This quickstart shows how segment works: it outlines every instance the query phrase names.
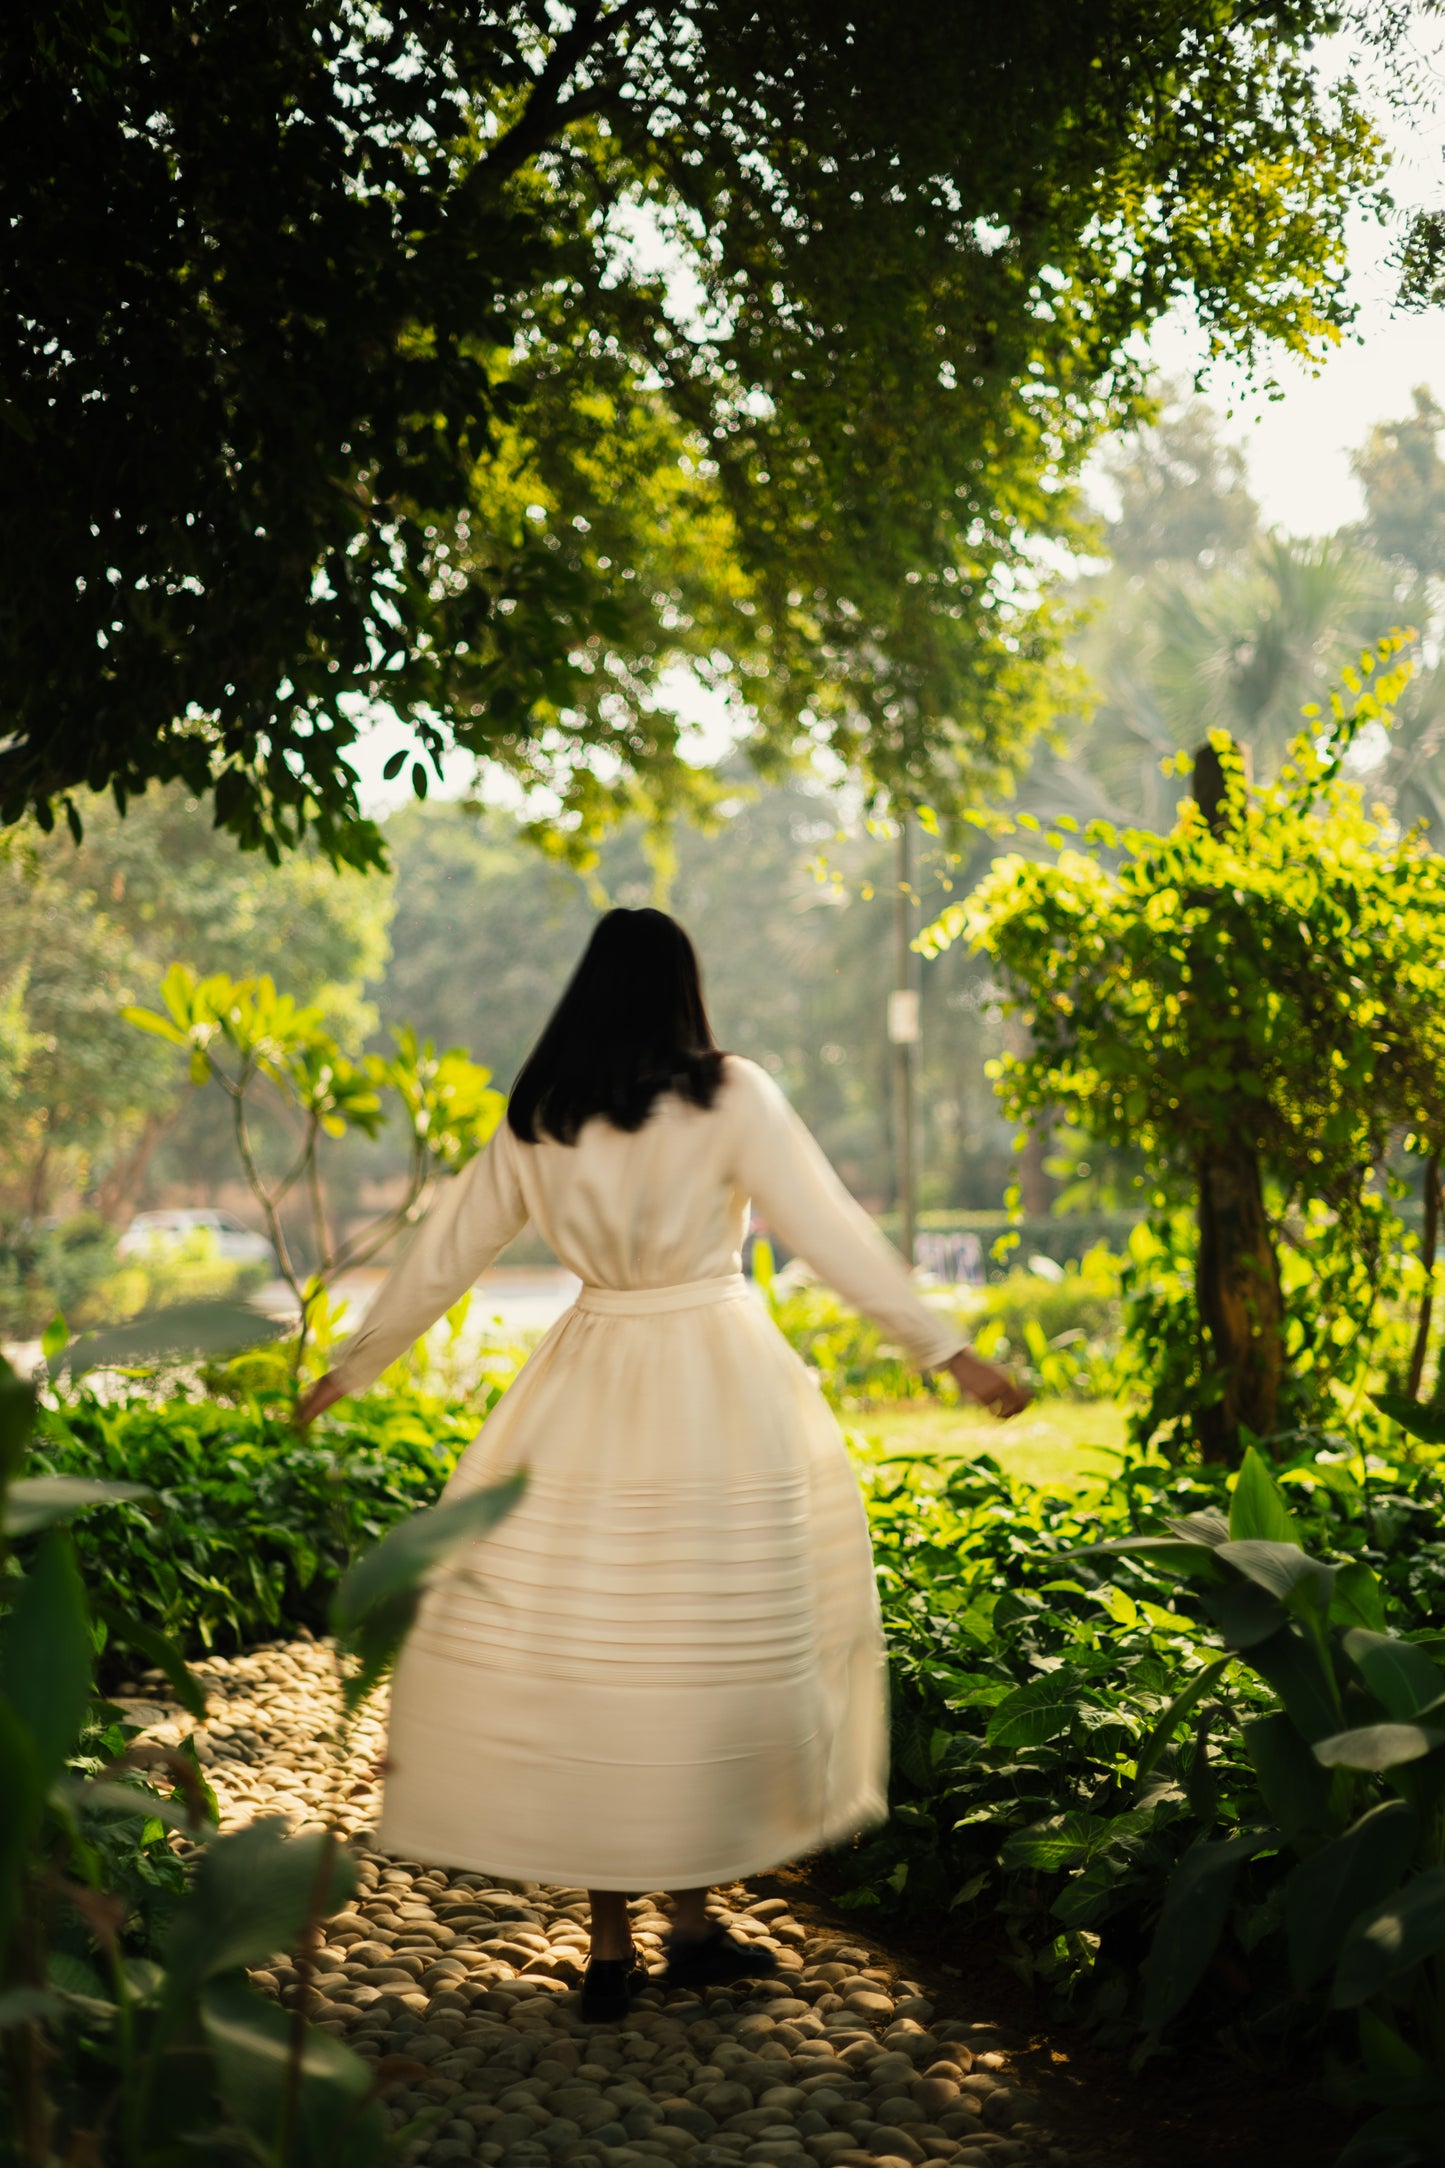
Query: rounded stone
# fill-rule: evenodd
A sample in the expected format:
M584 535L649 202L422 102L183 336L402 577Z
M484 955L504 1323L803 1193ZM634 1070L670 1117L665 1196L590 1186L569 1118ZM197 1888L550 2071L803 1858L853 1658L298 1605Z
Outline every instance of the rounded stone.
M913 2097L921 2108L930 2116L942 2113L960 2098L960 2088L956 2077L926 2076L914 2082Z
M531 2117L516 2109L500 2115L489 2127L489 2142L500 2145L505 2148L532 2137L534 2126Z
M879 2155L898 2158L907 2163L921 2163L925 2157L924 2149L908 2131L895 2124L886 2125L879 2123L873 2132L872 2149Z
M924 2122L928 2119L924 2110L909 2095L889 2095L877 2103L875 2111L877 2119L882 2125L904 2125Z

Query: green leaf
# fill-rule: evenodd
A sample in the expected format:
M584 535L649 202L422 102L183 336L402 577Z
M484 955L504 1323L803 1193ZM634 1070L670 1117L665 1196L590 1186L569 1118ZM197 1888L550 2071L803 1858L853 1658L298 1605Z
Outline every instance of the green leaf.
M1032 1680L1015 1690L992 1712L985 1735L987 1742L1014 1751L1036 1747L1069 1731L1080 1705L1080 1674L1066 1665Z
M1048 1818L1008 1837L998 1856L1004 1869L1034 1868L1049 1873L1083 1864L1106 1847L1112 1821L1108 1818L1076 1811Z
M1386 1626L1383 1592L1378 1578L1371 1569L1360 1560L1351 1560L1335 1568L1335 1579L1330 1608L1330 1624L1342 1627L1360 1626L1372 1631L1383 1632Z
M1390 1635L1355 1627L1343 1635L1343 1649L1377 1699L1393 1719L1409 1719L1445 1694L1445 1677L1417 1645Z
M1287 1714L1280 1712L1251 1720L1242 1727L1243 1744L1257 1775L1268 1810L1283 1834L1293 1842L1305 1834L1323 1831L1329 1818L1330 1780L1308 1743Z
M1288 1627L1288 1614L1282 1605L1262 1587L1251 1581L1233 1578L1229 1583L1203 1591L1201 1601L1223 1639L1232 1650L1246 1651L1276 1636Z
M1419 2112L1389 2109L1373 2117L1355 2132L1335 2163L1333 2168L1428 2168L1438 2157L1433 2146L1433 2133L1429 2120Z
M30 1535L96 1506L153 1498L155 1494L143 1485L70 1476L47 1476L21 1479L11 1484L6 1495L5 1531L11 1538Z
M1327 1615L1333 1583L1333 1569L1308 1556L1297 1543L1282 1539L1233 1539L1219 1546L1216 1555L1288 1608L1298 1611L1310 1610L1323 1619Z
M44 1537L0 1627L0 1692L32 1741L40 1780L47 1788L75 1748L91 1697L92 1647L83 1588L69 1536L57 1530Z
M183 1831L195 1838L201 1825L186 1806L147 1788L107 1779L62 1782L61 1794L79 1811L133 1819L159 1821L164 1827Z
M162 1039L174 1045L185 1046L189 1044L189 1034L174 1023L154 1012L135 1005L125 1005L119 1011L122 1019L141 1031Z
M1249 1446L1245 1452L1231 1498L1229 1518L1229 1536L1235 1540L1260 1540L1271 1543L1299 1545L1302 1531L1287 1506L1283 1493L1255 1446Z
M1340 1955L1332 2000L1336 2008L1354 2007L1380 1994L1403 1974L1445 1945L1445 1867L1434 1867L1414 1878L1404 1889L1369 1909L1349 1930Z
M1179 1572L1188 1576L1212 1576L1214 1569L1214 1552L1211 1545L1184 1541L1161 1532L1156 1535L1139 1535L1105 1541L1060 1554L1057 1563L1065 1563L1082 1558L1106 1556L1138 1557L1174 1567Z
M1285 1888L1284 1911L1292 1979L1297 1989L1307 1989L1334 1964L1348 1929L1360 1913L1384 1900L1406 1872L1419 1834L1419 1820L1411 1806L1397 1799L1377 1806L1360 1818L1342 1836L1313 1853L1294 1870Z
M92 1368L137 1366L168 1357L200 1355L219 1356L234 1354L282 1336L291 1329L284 1319L270 1317L240 1302L199 1300L173 1305L129 1324L87 1334L71 1345L66 1364L73 1378Z
M1445 1731L1413 1723L1389 1722L1360 1727L1315 1740L1313 1751L1322 1766L1349 1768L1378 1774L1417 1761L1445 1743Z
M1429 2067L1424 2058L1382 2015L1364 2004L1359 2010L1357 2020L1362 2054L1368 2076L1378 2084L1404 2084L1415 2088L1420 2080L1427 2077Z
M22 1464L25 1448L34 1425L36 1401L35 1388L31 1383L20 1378L9 1363L0 1356L0 1485L7 1484Z
M1258 1836L1238 1836L1218 1842L1199 1843L1186 1852L1170 1878L1160 1916L1142 1972L1142 2023L1155 2035L1183 2008L1199 1983L1223 1933L1239 1868L1262 1844Z
M22 1887L31 1865L30 1848L42 1819L47 1787L43 1780L34 1737L5 1699L0 1698L0 1797L4 1802L4 1812L0 1814L0 1953L5 1950L19 1910Z
M175 1644L168 1636L122 1607L109 1602L101 1602L96 1608L112 1639L148 1657L154 1667L161 1671L170 1685L177 1701L199 1722L205 1722L207 1705L202 1685Z
M62 1313L57 1311L43 1331L40 1342L42 1356L48 1362L61 1352L68 1343L71 1334Z
M200 2013L206 2041L214 2058L218 2088L230 2116L270 2153L280 2128L292 2054L292 2028L289 2014L238 1979L212 1979L201 1992ZM370 2067L337 2039L308 2025L303 2038L298 2118L294 2145L287 2157L293 2168L318 2168L328 2158L349 2168L367 2168L384 2157L385 2129Z
M1210 1507L1192 1514L1169 1519L1166 1525L1174 1535L1192 1544L1203 1544L1212 1549L1228 1539L1231 1533L1228 1521L1216 1507Z
M1150 1773L1175 1730L1204 1698L1235 1659L1231 1654L1217 1659L1195 1675L1167 1706L1141 1745L1136 1766L1136 1790Z
M320 1888L321 1917L338 1910L355 1887L355 1864L328 1834L288 1835L284 1821L268 1817L212 1841L199 1861L189 1897L174 1921L166 1954L168 1996L180 2004L199 1982L263 1961L296 1942Z
M0 2032L25 2024L62 2016L66 2007L60 1996L50 1991L30 1986L16 1986L0 1993Z
M1445 1444L1445 1407L1425 1405L1399 1393L1385 1392L1369 1396L1376 1407L1390 1419L1420 1441L1432 1445Z
M1325 1673L1318 1650L1297 1626L1287 1625L1282 1631L1250 1648L1246 1660L1272 1687L1307 1740L1311 1742L1339 1731L1340 1709L1333 1677Z
M519 1471L501 1483L411 1515L348 1570L337 1591L330 1616L337 1637L352 1644L361 1659L360 1671L345 1682L347 1704L354 1707L393 1661L415 1617L429 1575L456 1552L481 1539L516 1505L526 1486L526 1471Z

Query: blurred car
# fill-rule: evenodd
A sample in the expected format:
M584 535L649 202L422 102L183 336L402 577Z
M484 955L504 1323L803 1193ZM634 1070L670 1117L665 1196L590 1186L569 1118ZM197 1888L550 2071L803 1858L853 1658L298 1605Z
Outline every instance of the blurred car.
M268 1237L248 1227L233 1214L216 1208L180 1208L139 1213L134 1216L117 1243L117 1255L122 1258L152 1249L178 1246L197 1229L205 1229L214 1235L217 1256L227 1262L265 1265L273 1275L279 1270L276 1252Z

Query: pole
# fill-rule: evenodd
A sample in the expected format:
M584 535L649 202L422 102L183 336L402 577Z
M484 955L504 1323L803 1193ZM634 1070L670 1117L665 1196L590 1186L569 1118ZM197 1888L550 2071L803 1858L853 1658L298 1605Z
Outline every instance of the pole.
M900 811L897 850L897 892L895 910L895 973L888 1013L889 1036L895 1051L896 1133L900 1252L911 1267L915 1257L917 1128L916 1113L917 1049L920 1035L919 1008L921 960L912 947L914 932L913 821L908 811Z

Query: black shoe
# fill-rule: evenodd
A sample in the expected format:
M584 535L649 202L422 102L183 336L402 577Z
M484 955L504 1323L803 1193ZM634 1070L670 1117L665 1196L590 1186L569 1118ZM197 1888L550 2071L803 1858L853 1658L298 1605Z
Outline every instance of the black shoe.
M621 2022L628 2014L631 1998L648 1984L649 1974L636 1948L627 1957L613 1960L589 1959L581 1986L581 2015L585 2023L605 2024Z
M720 1923L714 1923L703 1937L679 1938L675 1933L668 1938L665 1985L670 1988L697 1988L713 1985L727 1986L744 1979L763 1979L777 1972L777 1959L773 1952L727 1934Z

